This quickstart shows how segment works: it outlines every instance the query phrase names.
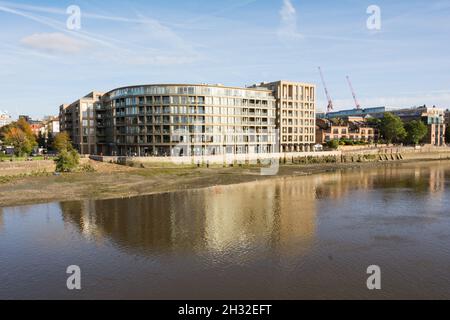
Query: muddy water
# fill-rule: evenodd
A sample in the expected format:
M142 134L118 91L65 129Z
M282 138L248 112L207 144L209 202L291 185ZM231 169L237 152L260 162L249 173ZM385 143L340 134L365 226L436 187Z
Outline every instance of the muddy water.
M65 299L77 298L172 299L294 299L427 298L450 298L450 162L428 162L415 164L395 164L373 169L355 169L317 175L283 179L125 199L56 203L0 209L0 298ZM81 269L81 291L69 291L66 286L66 267L77 264ZM381 269L381 290L367 290L368 265L378 265Z

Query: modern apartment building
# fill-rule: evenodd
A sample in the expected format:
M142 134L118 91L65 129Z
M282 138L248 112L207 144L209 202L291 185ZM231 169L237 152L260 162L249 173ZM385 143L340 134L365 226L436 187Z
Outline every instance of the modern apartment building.
M112 90L104 94L94 92L71 104L60 106L60 117L61 131L68 131L75 145L81 153L112 155L156 156L211 155L279 152L281 146L282 151L293 151L310 150L315 143L315 85L280 81L244 88L202 84L159 84L124 87Z
M272 93L276 100L276 107L277 111L276 122L277 126L280 130L280 139L281 151L285 152L304 151L310 151L315 142L315 136L316 88L313 84L285 81L277 81L269 83L262 83L258 86L268 88Z
M96 135L96 129L97 125L95 108L100 106L102 93L96 92L92 92L82 98L77 100L70 105L64 104L59 107L60 132L67 131L74 145L81 154L95 154L97 142Z

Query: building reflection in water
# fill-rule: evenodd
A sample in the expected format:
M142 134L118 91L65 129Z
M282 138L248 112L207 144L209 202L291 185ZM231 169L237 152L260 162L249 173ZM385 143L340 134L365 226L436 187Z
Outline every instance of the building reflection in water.
M200 252L226 253L231 251L255 250L288 249L294 247L297 255L304 247L306 249L313 240L315 231L315 197L314 182L306 178L301 184L286 180L266 181L229 186L219 186L205 189L113 200L85 201L64 202L60 204L64 221L75 225L83 235L101 241L109 239L124 249L145 252L195 251Z
M341 171L293 178L284 178L227 186L220 186L204 189L122 199L75 202L65 202L60 204L64 221L74 224L84 236L91 237L97 241L110 241L124 250L143 254L177 252L210 252L220 254L226 254L230 252L250 252L254 250L273 250L286 254L307 252L314 243L316 231L316 202L326 198L338 201L353 190L367 190L382 187L389 196L391 189L400 189L407 188L416 193L432 193L435 199L444 194L447 172L440 164L425 165L397 165Z

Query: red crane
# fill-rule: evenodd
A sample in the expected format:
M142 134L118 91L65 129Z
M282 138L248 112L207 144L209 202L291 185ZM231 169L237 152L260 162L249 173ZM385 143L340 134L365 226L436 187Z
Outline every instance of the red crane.
M322 82L325 92L326 96L328 101L327 112L331 112L333 109L333 105L332 100L328 91L323 75L322 71L320 66L318 67Z
M356 109L361 109L361 106L358 101L354 90L351 82L349 76L346 76L347 81L349 85L356 107Z

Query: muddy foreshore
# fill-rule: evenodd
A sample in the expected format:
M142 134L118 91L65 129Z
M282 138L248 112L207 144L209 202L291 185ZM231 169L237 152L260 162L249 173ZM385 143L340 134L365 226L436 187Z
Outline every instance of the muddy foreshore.
M261 168L255 167L233 167L223 168L219 167L205 168L182 167L178 168L133 168L108 164L94 164L96 172L84 172L55 175L48 173L43 175L19 177L6 182L0 183L0 207L15 206L62 201L92 199L105 199L129 197L152 194L202 188L220 185L228 185L270 179L308 175L339 170L361 169L388 166L396 166L408 163L422 162L426 165L432 165L432 161L418 161L404 160L406 161L385 162L340 163L289 165L280 165L277 175L261 175Z

